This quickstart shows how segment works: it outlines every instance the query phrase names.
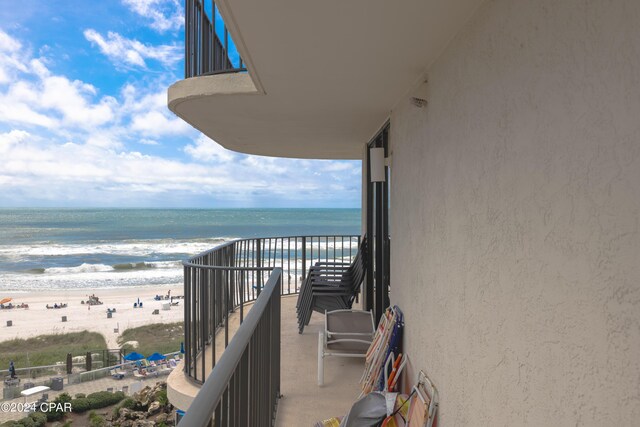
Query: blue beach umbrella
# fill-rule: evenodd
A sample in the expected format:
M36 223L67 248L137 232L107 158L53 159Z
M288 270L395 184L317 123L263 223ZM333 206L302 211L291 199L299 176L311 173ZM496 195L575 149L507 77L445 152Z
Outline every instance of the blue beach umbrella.
M156 352L147 357L148 362L149 361L153 361L164 360L165 358L165 356L164 355L157 352Z
M181 342L180 352L183 354L185 353L184 346L184 342Z
M141 354L136 352L132 352L124 356L124 359L128 361L135 361L140 360L146 358Z

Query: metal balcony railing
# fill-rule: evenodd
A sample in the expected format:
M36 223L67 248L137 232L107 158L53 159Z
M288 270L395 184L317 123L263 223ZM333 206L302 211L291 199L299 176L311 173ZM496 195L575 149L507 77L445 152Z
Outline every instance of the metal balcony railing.
M226 243L192 258L184 263L185 331L185 374L196 383L202 384L211 370L216 366L216 355L220 355L223 349L216 349L216 333L223 334L224 348L230 344L229 316L238 310L240 323L244 322L244 303L255 301L262 292L274 269L282 270L279 295L297 294L309 267L319 261L350 261L356 255L360 241L360 235L338 235L333 236L301 236L241 239Z
M203 385L180 424L188 427L223 426L273 426L280 390L280 295L297 294L305 277L308 266L320 261L350 261L356 255L360 242L360 236L354 235L334 236L303 236L243 239L230 242L198 255L184 263L185 331L185 373L194 381ZM229 343L229 315L238 310L241 324ZM216 332L224 333L224 350L216 362ZM256 302L245 318L244 304L252 301Z
M214 74L225 73L244 72L246 68L219 12L214 0L185 0L185 78Z
M187 427L233 426L273 426L280 392L280 322L281 312L280 297L282 270L276 267L271 274L254 306L249 313L198 394L179 425Z

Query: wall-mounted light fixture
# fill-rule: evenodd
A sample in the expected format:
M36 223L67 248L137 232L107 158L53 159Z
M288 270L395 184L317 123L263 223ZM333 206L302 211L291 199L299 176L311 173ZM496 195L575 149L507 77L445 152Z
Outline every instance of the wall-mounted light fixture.
M370 160L369 164L370 166L370 178L371 182L385 182L386 178L385 169L385 151L383 147L375 147L370 149Z

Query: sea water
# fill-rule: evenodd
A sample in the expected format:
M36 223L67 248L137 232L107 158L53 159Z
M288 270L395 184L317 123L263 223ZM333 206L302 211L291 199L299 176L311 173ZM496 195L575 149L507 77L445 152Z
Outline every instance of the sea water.
M67 209L0 209L0 290L27 291L50 289L112 288L183 283L181 261L235 238L290 236L295 235L325 235L358 234L360 230L360 211L355 209Z

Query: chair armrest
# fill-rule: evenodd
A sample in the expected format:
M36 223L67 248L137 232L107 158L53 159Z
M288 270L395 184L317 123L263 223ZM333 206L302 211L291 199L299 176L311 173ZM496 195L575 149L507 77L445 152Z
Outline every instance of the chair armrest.
M329 282L340 283L344 281L343 276L327 275L312 275L314 276L309 276L312 283L313 282L323 282L321 281Z
M313 277L326 276L335 277L339 278L345 276L346 272L347 271L333 270L313 270L309 272L308 277Z
M348 267L336 266L320 267L316 266L309 269L309 274L314 274L326 272L334 274L344 274L344 272L349 271Z
M342 281L322 280L321 278L317 278L317 279L312 281L311 284L312 288L315 287L338 287L343 286L343 282Z
M332 287L321 287L317 288L313 288L313 293L316 294L326 296L337 296L352 295L353 291L348 288Z
M347 266L347 268L350 264L351 263L340 262L322 261L314 263L314 266Z

